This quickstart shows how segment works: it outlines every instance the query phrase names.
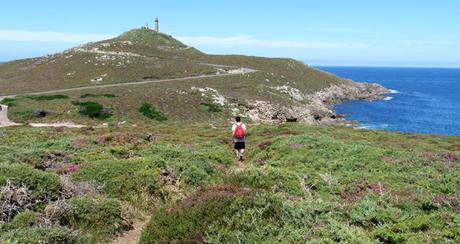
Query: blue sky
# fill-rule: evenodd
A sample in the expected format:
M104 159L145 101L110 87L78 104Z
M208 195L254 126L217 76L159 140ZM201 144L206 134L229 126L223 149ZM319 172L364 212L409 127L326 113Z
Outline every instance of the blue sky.
M189 44L209 53L241 54L276 57L292 57L314 65L406 66L427 66L460 67L460 1L456 0L435 1L431 0L391 0L381 1L335 0L313 1L286 0L280 1L263 0L244 1L240 0L224 1L211 0L179 1L149 1L145 0L115 1L102 0L56 1L45 0L37 1L3 1L0 19L0 60L10 60L52 53L84 43L114 36L130 29L142 26L148 21L152 26L155 15L160 17L160 31L168 33Z

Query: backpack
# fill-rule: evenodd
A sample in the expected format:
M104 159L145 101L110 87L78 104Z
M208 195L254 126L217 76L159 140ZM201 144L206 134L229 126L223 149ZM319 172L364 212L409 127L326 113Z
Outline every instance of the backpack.
M245 131L242 124L240 125L236 124L236 128L234 134L235 137L239 139L241 139L245 137Z

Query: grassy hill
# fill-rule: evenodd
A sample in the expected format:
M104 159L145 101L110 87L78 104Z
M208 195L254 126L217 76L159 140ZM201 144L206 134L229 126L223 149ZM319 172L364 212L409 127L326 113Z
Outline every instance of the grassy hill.
M88 118L80 113L80 107L74 104L82 102L93 102L111 110L113 114L103 122L112 123L130 121L142 123L150 121L136 111L144 104L150 104L163 113L172 120L189 120L205 122L210 120L225 119L234 114L247 112L256 101L264 101L283 106L303 106L309 99L293 99L288 92L293 91L305 97L332 85L352 84L352 82L307 66L301 62L290 59L253 57L237 55L207 55L174 39L170 36L145 29L136 29L127 32L113 39L87 44L53 55L10 62L0 65L0 95L20 95L3 103L11 104L9 117L18 122L30 122L71 121L93 124L103 123ZM53 95L67 96L67 99L31 99L30 93L82 87L94 87L83 90L55 92ZM171 81L115 87L97 87L103 85L177 78L190 77L190 80ZM220 113L211 113L203 108L203 104L213 104L220 107ZM88 94L109 94L112 96L84 96ZM37 111L48 111L45 116L37 116ZM241 68L256 70L257 72L245 73ZM216 104L216 97L226 100ZM202 77L210 75L226 75L218 77ZM208 91L204 95L199 89Z
M16 240L20 243L36 243L40 240L53 243L91 243L108 241L118 233L128 231L136 219L149 214L153 217L141 236L141 243L187 242L230 243L291 242L403 243L438 242L455 243L460 241L459 200L460 138L375 131L357 130L341 127L319 127L290 123L282 125L249 125L247 161L243 166L234 161L227 125L212 127L206 124L179 124L165 123L150 127L119 126L107 129L87 129L65 130L60 129L4 128L0 130L0 162L1 208L0 241Z
M59 53L43 57L21 60L5 63L0 66L0 95L22 94L26 93L100 84L105 84L153 79L185 77L223 72L231 67L227 66L255 68L262 71L276 74L276 79L282 75L294 82L303 77L307 83L314 81L322 83L337 82L342 79L311 69L297 61L285 59L274 59L238 56L207 55L178 41L170 36L147 29L135 29L122 34L116 38L88 44ZM312 84L312 90L321 88L325 85ZM101 81L91 81L101 77ZM301 71L294 75L292 71ZM222 66L214 66L218 63ZM304 75L314 75L309 77Z

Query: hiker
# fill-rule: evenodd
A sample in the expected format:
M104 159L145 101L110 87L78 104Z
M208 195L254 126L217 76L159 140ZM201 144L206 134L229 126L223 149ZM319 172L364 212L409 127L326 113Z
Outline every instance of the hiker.
M241 121L241 117L238 116L235 118L236 122L232 127L232 134L234 143L234 147L236 154L237 157L239 161L244 161L243 155L245 148L245 144L246 138L245 133L246 135L246 128L245 124Z

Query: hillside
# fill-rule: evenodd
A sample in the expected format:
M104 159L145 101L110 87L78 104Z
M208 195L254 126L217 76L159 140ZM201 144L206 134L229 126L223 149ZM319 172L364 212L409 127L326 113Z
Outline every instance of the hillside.
M360 130L341 127L308 126L292 123L281 125L249 125L247 160L243 165L234 161L227 126L212 127L206 124L178 124L164 123L145 127L120 126L107 129L37 129L24 127L0 129L0 204L0 241L23 243L104 243L129 230L140 221L144 222L151 218L141 237L141 243L191 242L196 243L258 243L262 242L291 243L303 242L324 243L342 242L351 243L439 243L458 243L460 239L459 202L460 138Z
M307 123L330 122L336 119L335 113L330 109L331 105L345 99L371 99L382 98L378 95L386 91L381 87L355 83L307 66L301 62L290 59L252 57L237 55L208 55L184 44L167 35L144 29L136 29L127 32L113 39L83 45L54 55L10 62L0 65L0 96L16 95L2 103L9 106L9 117L16 122L48 122L71 121L85 124L118 123L124 122L141 123L148 123L152 121L137 111L146 103L172 120L213 121L224 121L235 114L241 114L255 121L302 121ZM110 116L104 116L104 121L90 119L82 113L80 104L89 102L110 111Z

